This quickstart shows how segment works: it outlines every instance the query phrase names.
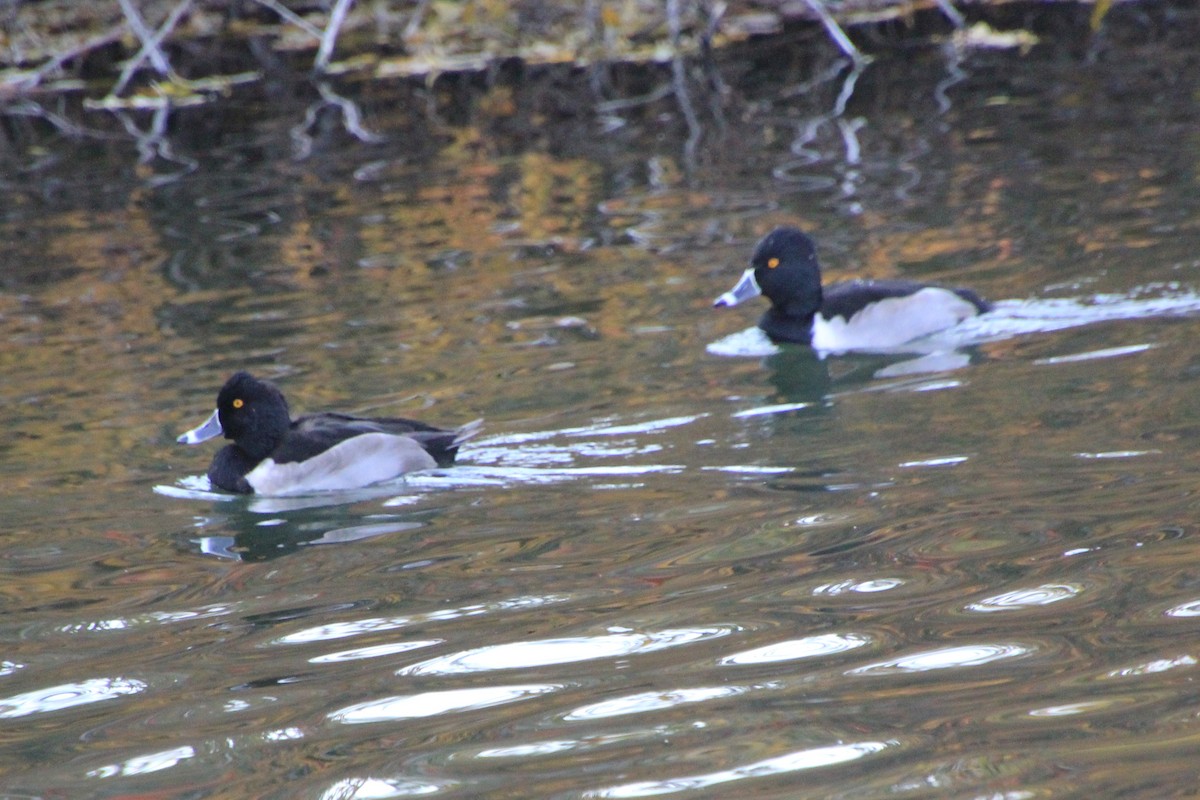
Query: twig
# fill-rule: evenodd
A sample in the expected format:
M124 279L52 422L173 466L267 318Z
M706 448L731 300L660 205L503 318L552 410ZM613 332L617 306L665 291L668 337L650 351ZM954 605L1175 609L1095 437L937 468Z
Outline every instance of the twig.
M0 83L0 96L7 93L11 86L17 91L27 91L40 83L45 76L58 69L65 63L81 55L119 40L126 26L119 24L106 32L90 39L75 47L54 56L41 66L29 72L20 75L11 80Z
M337 0L321 38L320 44L313 68L318 72L324 72L328 66L336 41L337 36L348 12L354 0Z
M965 21L964 16L951 4L950 0L934 0L937 6L950 21L956 29L964 27Z
M322 38L322 34L321 30L280 3L276 0L255 0L261 5L274 12L284 20L300 28L318 41Z
M658 101L672 93L673 89L671 85L663 84L658 88L644 95L601 102L596 104L596 110L600 113L613 113L650 104Z
M415 35L422 24L424 16L430 3L430 0L419 0L419 1L404 29L403 38L408 39Z
M805 0L806 4L818 17L828 33L845 55L852 59L857 64L862 64L870 59L862 54L852 42L827 9L821 0Z
M116 96L121 93L143 61L150 57L152 63L155 59L154 53L165 59L159 47L160 44L177 24L182 16L190 8L192 0L182 0L172 11L169 16L149 40L144 40L141 48L135 56L126 63L118 80L109 94ZM166 71L155 65L162 74L167 75L172 73L169 62L166 62Z
M46 120L60 132L68 137L81 138L89 132L75 123L47 109L39 103L28 100L24 100L8 106L4 110L6 114L38 118Z
M143 49L154 67L162 76L170 75L171 69L169 61L160 49L154 36L150 31L140 13L130 0L118 0L122 10L133 32L143 44Z

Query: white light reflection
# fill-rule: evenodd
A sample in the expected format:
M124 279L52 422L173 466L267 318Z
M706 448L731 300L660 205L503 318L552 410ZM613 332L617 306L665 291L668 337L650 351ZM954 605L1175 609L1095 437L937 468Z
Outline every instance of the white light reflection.
M439 639L430 640L398 642L340 651L310 658L309 663L317 664L324 663L334 663L380 657L440 644L445 640Z
M195 750L190 746L183 746L172 749L131 758L118 764L113 764L88 771L87 776L93 778L107 778L119 776L130 776L147 774L171 768L183 761L195 757Z
M902 586L905 581L891 578L882 578L863 581L848 580L833 584L824 584L813 588L813 595L830 595L834 596L849 593L871 593L889 591Z
M1166 611L1166 615L1170 617L1188 618L1200 616L1200 600L1194 600L1171 608Z
M1131 677L1161 673L1175 668L1196 666L1198 662L1194 656L1184 655L1169 659L1159 659L1125 668L1111 671L1106 676L1112 678L1125 677Z
M1149 455L1153 455L1162 454L1160 450L1153 449L1151 450L1129 450L1113 451L1091 452L1079 452L1074 454L1076 458L1092 460L1100 460L1134 458Z
M731 465L729 466L707 466L701 467L702 471L714 471L738 474L750 474L754 475L763 474L769 475L776 474L784 474L793 472L795 468L789 467L778 467L747 465Z
M677 474L685 471L685 466L680 464L660 464L617 466L571 467L511 466L485 466L464 464L444 473L410 474L406 482L413 487L432 486L502 486L518 484L546 485L589 477L634 477L655 474ZM505 457L508 465L529 460L525 451L511 451ZM532 459L535 463L543 463L542 458ZM390 507L393 502L389 501L383 504ZM572 459L563 459L564 463L570 463ZM396 499L407 502L403 497Z
M1111 704L1107 701L1086 701L1076 703L1064 704L1031 710L1029 716L1037 718L1054 718L1077 715L1109 708Z
M346 724L359 724L436 716L442 714L487 708L531 698L561 689L560 684L528 684L518 685L474 688L429 692L384 698L348 706L328 714L330 721Z
M966 606L966 610L982 613L990 613L1048 605L1078 596L1082 591L1082 587L1076 585L1060 584L1048 584L1025 589L1018 589L972 603Z
M901 468L930 467L951 466L963 463L969 460L969 456L946 456L927 459L903 462L898 465Z
M577 739L562 739L490 748L480 751L476 756L480 758L509 758L532 757L553 755L578 749L593 748L641 740L661 740L682 733L684 729L679 726L661 725L649 728L613 733L583 736ZM685 728L702 729L706 727L705 723L698 721L687 722Z
M707 412L700 414L675 417L617 426L611 426L604 423L597 425L564 430L559 433L569 436L586 436L591 435L620 436L655 432L674 427L685 425L708 416Z
M827 656L855 649L869 644L873 641L871 636L859 634L823 634L773 644L731 655L721 659L718 663L722 665L741 665L780 662Z
M71 684L64 684L0 699L0 718L16 718L38 713L51 712L139 693L147 689L147 684L139 680L122 678L98 678Z
M1144 352L1157 346L1156 344L1143 344L1109 348L1035 360L1033 363L1039 365L1050 365L1079 362L1114 357Z
M387 798L419 796L437 793L448 787L426 782L409 780L371 778L348 778L335 783L319 796L320 800L383 800Z
M290 741L304 738L304 734L302 730L296 727L290 727L266 732L262 734L262 739L267 742Z
M1031 648L1013 644L996 644L953 647L925 652L868 665L850 670L845 674L852 675L879 675L921 672L955 668L982 666L1002 660L1021 657L1032 653Z
M237 610L234 606L216 605L193 611L151 612L126 618L116 618L77 622L65 625L57 629L62 633L73 634L98 633L127 630L139 625L160 624L170 624L187 621L217 617L233 613Z
M781 352L781 348L774 344L760 328L752 327L726 336L705 346L707 352L714 355L732 357L764 357Z
M584 797L613 798L646 797L701 789L738 780L767 777L784 773L840 764L859 759L898 745L896 740L840 744L798 751L726 770L659 780L637 782L586 792Z
M783 413L804 409L814 404L807 402L795 402L757 407L736 412L731 416L735 418L744 418Z
M472 605L409 616L379 617L316 626L291 633L276 639L271 643L290 645L332 640L354 636L382 632L433 621L446 621L500 611L532 609L547 605L565 602L570 598L566 595L545 595L516 597L491 603Z
M397 675L459 674L504 669L528 668L647 653L727 635L732 631L727 628L697 628L693 629L670 629L661 631L636 633L626 632L587 637L572 637L512 643L474 649L418 663L397 671Z
M658 452L664 449L663 445L638 442L634 437L646 434L654 434L673 428L690 424L708 415L698 414L617 425L612 424L612 419L602 420L592 425L564 429L492 436L473 442L469 446L472 465L477 470L482 465L531 468L574 463L579 457L596 458L621 458ZM534 444L561 437L571 438L596 437L626 437L620 442L583 441L564 445L550 443ZM550 474L560 480L577 474L575 470L558 470ZM663 465L654 465L647 468L637 467L632 469L662 470ZM539 470L532 470L526 479L533 479ZM455 481L461 470L457 468L453 471Z
M671 708L686 704L726 698L746 694L752 687L742 686L721 686L646 692L596 703L578 708L563 717L568 721L604 718Z

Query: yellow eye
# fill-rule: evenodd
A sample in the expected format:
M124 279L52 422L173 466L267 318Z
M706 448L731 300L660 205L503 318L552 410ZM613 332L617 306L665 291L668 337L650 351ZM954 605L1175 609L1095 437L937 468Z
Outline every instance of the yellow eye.
M232 400L232 408L238 409L242 408L244 404L243 400L239 398Z
M769 269L774 269L778 267L780 263L779 258L773 257L767 260L766 265Z

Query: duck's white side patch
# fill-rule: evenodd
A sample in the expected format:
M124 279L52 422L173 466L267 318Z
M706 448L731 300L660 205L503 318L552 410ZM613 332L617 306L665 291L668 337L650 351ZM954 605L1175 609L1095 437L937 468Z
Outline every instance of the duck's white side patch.
M381 433L367 433L345 441L306 461L280 464L268 458L245 476L257 494L272 496L292 495L323 491L334 491L354 489L395 478L406 473L436 467L436 461L412 438Z
M867 306L847 320L839 316L829 320L818 314L814 319L812 345L815 349L829 351L888 349L953 326L978 313L975 306L951 291L936 287L926 287L908 296L883 299Z

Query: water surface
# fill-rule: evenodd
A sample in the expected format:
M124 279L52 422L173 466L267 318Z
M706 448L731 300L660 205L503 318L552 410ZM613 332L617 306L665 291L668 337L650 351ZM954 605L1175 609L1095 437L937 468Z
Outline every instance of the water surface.
M1066 11L1044 23L1060 39L1029 51L974 50L955 60L933 46L884 54L855 80L815 38L757 41L721 61L722 99L692 83L693 126L669 93L670 69L612 70L598 113L588 76L565 71L351 87L385 143L368 147L331 131L306 161L290 158L287 131L303 107L234 97L207 138L181 118L175 148L198 162L191 172L158 158L136 168L133 148L47 138L8 155L0 325L6 415L0 538L0 787L6 797L316 798L453 797L889 797L1182 796L1194 791L1200 608L1194 454L1200 261L1193 12L1119 6L1102 42L1083 36L1086 13ZM280 383L296 411L334 408L488 426L455 467L347 496L277 500L210 493L202 477L213 448L176 446L175 436L204 418L224 377L243 367ZM831 278L900 276L970 285L1000 304L1001 313L923 351L819 357L805 350L709 352L710 346L751 327L762 307L711 311L762 233L783 222L812 230Z

